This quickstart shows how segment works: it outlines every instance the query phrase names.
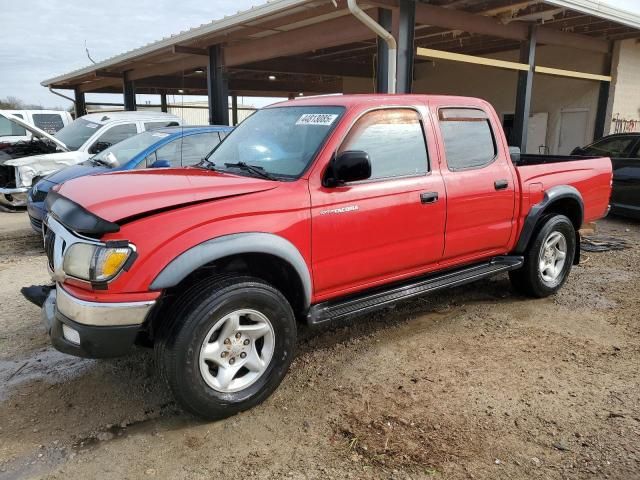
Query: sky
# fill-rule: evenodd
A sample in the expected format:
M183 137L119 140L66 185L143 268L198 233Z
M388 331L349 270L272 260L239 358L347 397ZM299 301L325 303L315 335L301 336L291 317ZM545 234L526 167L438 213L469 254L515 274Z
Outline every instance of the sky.
M68 107L71 103L52 94L40 85L40 81L86 66L90 63L85 50L85 44L94 60L99 61L201 24L232 14L264 2L260 0L143 0L111 0L107 1L67 0L0 0L0 11L4 20L0 35L0 98L14 96L32 104L41 104L46 107ZM640 14L640 0L599 0L604 4L608 4ZM120 96L87 95L87 101L121 101ZM258 100L253 102L258 107L268 100ZM138 102L153 98L139 96Z

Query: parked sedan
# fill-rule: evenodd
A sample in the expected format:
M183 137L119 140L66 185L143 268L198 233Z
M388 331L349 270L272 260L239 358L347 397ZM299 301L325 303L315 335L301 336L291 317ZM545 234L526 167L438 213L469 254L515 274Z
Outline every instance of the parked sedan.
M589 156L601 156L605 155L611 158L613 166L613 187L610 204L612 213L634 218L640 219L640 132L635 133L617 134L605 137L583 148L576 148L571 154Z
M44 203L47 194L54 186L74 178L106 172L147 168L191 166L201 161L233 128L224 126L198 126L196 127L168 127L142 133L122 141L104 150L81 164L68 167L43 178L35 184L29 192L27 202L27 208L32 227L36 232L41 232L43 218L46 213Z

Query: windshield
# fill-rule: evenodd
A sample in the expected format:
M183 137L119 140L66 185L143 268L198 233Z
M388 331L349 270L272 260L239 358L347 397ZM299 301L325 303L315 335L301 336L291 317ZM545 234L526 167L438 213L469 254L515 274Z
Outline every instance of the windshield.
M62 142L72 151L78 150L87 140L103 126L97 123L90 122L82 118L79 118L58 131L54 136Z
M130 161L133 157L154 144L159 142L171 134L155 131L148 131L128 138L104 150L93 157L90 161L101 163L111 167L115 167L123 165ZM115 159L115 163L110 159Z
M322 106L294 106L270 108L258 111L238 125L212 153L208 159L219 170L232 170L236 173L241 173L232 165L224 165L242 162L257 167L276 177L295 178L302 174L316 154L344 111L344 107ZM243 170L243 175L248 172Z

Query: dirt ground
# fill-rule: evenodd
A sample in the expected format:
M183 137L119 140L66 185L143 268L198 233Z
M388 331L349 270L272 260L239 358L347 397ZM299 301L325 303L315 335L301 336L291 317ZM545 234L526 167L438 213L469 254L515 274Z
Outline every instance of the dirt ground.
M539 301L515 296L505 275L399 305L383 312L321 330L301 328L299 350L288 377L269 400L255 409L217 423L206 423L181 412L156 376L149 351L143 350L131 357L107 361L77 359L52 350L41 326L39 310L20 297L20 287L48 280L40 239L30 231L25 214L0 214L0 479L29 478L171 478L210 479L224 476L236 478L471 479L640 479L640 223L613 218L598 223L599 232L628 240L632 248L623 251L585 254L583 265L574 269L568 284L557 296Z

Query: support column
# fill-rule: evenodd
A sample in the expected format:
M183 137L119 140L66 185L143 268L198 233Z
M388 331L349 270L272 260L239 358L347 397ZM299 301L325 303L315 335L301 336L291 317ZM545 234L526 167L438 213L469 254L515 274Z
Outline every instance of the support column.
M518 75L516 105L514 123L511 137L509 140L509 145L519 147L524 154L526 152L528 125L530 115L533 79L535 70L536 52L536 40L537 36L536 25L531 25L528 40L521 45L520 54L520 62L525 63L529 65L529 70L525 71L519 71Z
M381 38L377 36L377 52L376 75L376 93L388 93L388 62L389 56L387 43ZM390 32L392 28L392 11L384 8L378 8L378 21L383 28Z
M208 100L209 110L209 124L214 125L229 125L228 92L228 83L224 66L223 53L221 45L215 45L208 49L209 53L207 75Z
M134 82L127 79L126 71L123 75L123 85L124 107L125 111L136 111L136 104L135 87Z
M235 126L238 124L238 110L237 95L233 93L231 97L232 101L232 125Z
M594 141L599 139L608 134L607 122L610 94L612 86L611 82L600 81L598 102L594 132ZM612 51L607 58L607 67L604 73L606 75L611 75L613 70L613 59L614 55Z
M412 93L412 87L415 48L414 47L416 2L413 0L400 0L399 7L399 23L397 43L398 43L397 58L397 74L396 89L397 93Z
M76 88L74 94L75 92L75 111L76 119L87 114L85 97L85 93Z
M168 111L167 99L167 95L166 92L164 92L160 94L161 106L161 111L165 113L169 112Z

